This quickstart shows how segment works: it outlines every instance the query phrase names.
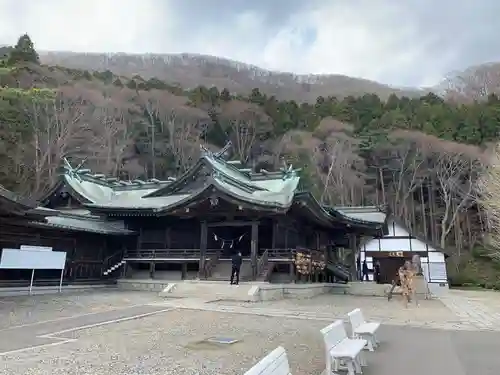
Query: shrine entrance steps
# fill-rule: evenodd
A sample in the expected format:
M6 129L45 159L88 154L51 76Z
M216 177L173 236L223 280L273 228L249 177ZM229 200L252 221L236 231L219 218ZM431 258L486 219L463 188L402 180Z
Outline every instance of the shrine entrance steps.
M210 281L224 281L229 282L231 274L232 264L231 260L219 260L219 261L212 271L212 275L209 278ZM244 258L240 271L240 282L247 281L251 281L252 272L251 261Z
M241 301L253 301L254 299L252 292L255 288L253 283L242 282L238 285L230 285L228 281L208 281L187 280L175 283L170 283L160 294L160 296L168 298L189 298L202 299L212 301L222 300Z
M336 293L345 294L346 284L326 284L322 283L298 284L289 283L281 284L272 284L264 282L241 282L239 286L231 285L227 282L209 281L187 280L178 282L171 282L159 295L165 298L181 298L210 301L237 301L254 302L274 300L278 300L286 298L310 298L321 294L330 293Z

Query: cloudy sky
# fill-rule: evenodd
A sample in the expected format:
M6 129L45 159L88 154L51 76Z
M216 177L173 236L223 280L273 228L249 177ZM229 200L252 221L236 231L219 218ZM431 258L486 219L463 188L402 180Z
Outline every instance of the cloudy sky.
M301 73L336 73L371 79L398 86L423 86L435 84L447 73L480 63L500 60L500 24L497 19L500 12L500 1L490 0L463 1L438 0L171 0L0 0L0 44L13 44L21 33L28 32L34 41L37 49L88 52L175 53L186 52L217 55L257 65L268 69Z

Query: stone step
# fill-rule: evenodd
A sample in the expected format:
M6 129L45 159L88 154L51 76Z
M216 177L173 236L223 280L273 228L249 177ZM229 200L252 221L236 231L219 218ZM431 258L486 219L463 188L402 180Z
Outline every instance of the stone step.
M222 282L212 281L183 281L185 282L171 283L161 294L162 297L183 298L197 298L211 300L249 301L253 298L248 294L253 285L249 284L240 284L239 286L231 285L226 281Z
M232 268L232 264L230 260L220 260L218 264L217 264L212 272L212 277L211 275L210 280L219 281L229 281L231 274ZM244 260L241 267L240 272L240 280L251 280L251 276L252 270L250 261Z
M377 296L386 297L393 286L390 284L378 284L372 281L366 281L364 282L352 282L348 284L347 293L352 295L367 296ZM417 289L417 294L425 295L425 294L429 293L425 280L422 286L421 283L415 280L415 286ZM394 289L393 294L397 295L402 293L401 287L398 286Z

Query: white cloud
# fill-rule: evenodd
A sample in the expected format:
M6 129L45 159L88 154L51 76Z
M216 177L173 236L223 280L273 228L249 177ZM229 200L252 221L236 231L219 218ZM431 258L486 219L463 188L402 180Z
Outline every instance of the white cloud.
M0 43L13 43L20 34L28 31L39 50L62 50L98 52L176 53L186 52L216 55L235 59L270 69L303 73L324 73L341 74L377 80L396 85L424 85L433 84L449 71L465 67L468 62L487 57L490 61L500 57L492 52L477 51L470 53L464 49L474 43L475 29L481 29L481 36L498 34L485 29L485 25L474 21L500 7L488 0L478 0L483 6L471 7L447 0L436 3L429 0L414 1L372 0L312 0L292 5L286 2L257 0L249 2L210 0L184 0L182 4L174 0L46 0L42 1L0 0ZM462 30L467 23L467 39Z
M26 32L32 36L37 48L43 50L59 50L85 52L110 52L115 51L138 52L148 52L148 49L157 46L161 36L152 33L154 25L163 30L165 25L173 25L168 13L156 13L157 1L153 0L143 0L139 1L131 0L88 0L84 1L74 0L63 1L59 0L25 1L21 10L18 2L13 0L0 0L0 11L1 17L0 24L4 23L4 27L0 31L0 41L12 43L19 34Z

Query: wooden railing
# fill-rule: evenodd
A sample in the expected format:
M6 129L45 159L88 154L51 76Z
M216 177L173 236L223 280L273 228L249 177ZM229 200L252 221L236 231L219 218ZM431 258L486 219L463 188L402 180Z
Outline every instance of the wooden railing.
M258 277L262 276L262 272L267 268L268 264L268 257L269 251L267 248L259 259L257 263L257 274L256 276Z
M279 259L287 260L291 260L293 257L293 253L294 249L288 248L284 248L286 249L264 249L268 254L268 260L281 260Z
M200 259L201 255L200 249L137 249L135 250L127 250L125 254L125 259L129 258L140 259ZM217 255L218 249L207 249L206 254L207 257L212 257Z

